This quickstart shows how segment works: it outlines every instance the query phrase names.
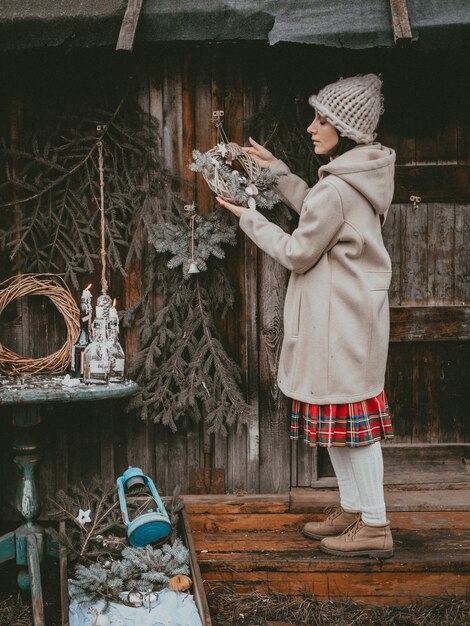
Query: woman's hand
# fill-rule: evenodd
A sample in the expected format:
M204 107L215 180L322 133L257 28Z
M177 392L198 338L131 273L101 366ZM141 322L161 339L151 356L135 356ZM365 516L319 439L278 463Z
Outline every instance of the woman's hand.
M268 150L249 137L249 141L252 147L243 147L242 149L254 159L262 168L266 168L271 169L279 160Z
M240 218L243 212L246 211L251 210L245 207L241 207L228 202L217 196L216 197L216 198L220 205L221 206L228 209L230 211L238 218Z

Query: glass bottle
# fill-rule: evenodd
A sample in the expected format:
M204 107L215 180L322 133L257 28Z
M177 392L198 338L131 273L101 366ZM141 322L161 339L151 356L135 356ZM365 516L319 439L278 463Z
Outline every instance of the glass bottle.
M83 370L83 381L88 384L107 384L109 375L109 355L106 337L106 320L100 318L96 318L93 323L92 327L93 333L92 341L85 350L83 358L84 365Z
M82 291L80 306L80 332L76 343L72 346L71 357L71 372L73 377L80 378L83 376L83 356L86 348L90 343L90 334L92 307L91 304L91 293L88 287Z
M108 343L107 341L110 362L109 375L109 382L124 382L125 354L118 338L119 332L117 317L115 319L111 317L108 324Z

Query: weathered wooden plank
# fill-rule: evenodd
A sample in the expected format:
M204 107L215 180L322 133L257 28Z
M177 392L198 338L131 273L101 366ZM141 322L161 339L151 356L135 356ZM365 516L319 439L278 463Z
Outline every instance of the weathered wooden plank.
M260 488L261 492L287 491L290 484L290 463L289 418L290 402L279 390L277 384L277 371L283 332L283 308L288 278L288 273L281 265L259 250L258 254L259 272L259 344L260 434ZM269 100L269 92L265 77L260 77L259 86L259 107L265 106ZM266 129L260 128L259 143L264 143ZM272 463L273 455L277 457L277 463Z
M413 341L462 341L470 339L470 306L416 306L390 307L390 341L394 342Z
M114 455L114 414L106 412L106 414L100 416L99 432L100 436L100 474L102 482L107 485L114 484L118 475L115 470Z
M165 59L163 79L163 118L162 122L163 136L163 146L165 162L170 171L180 176L183 171L183 162L182 141L183 136L182 115L182 57L175 51L167 55Z
M423 203L440 202L446 203L453 202L468 202L470 191L470 165L397 165L395 175L395 189L393 203L405 203L410 201L410 195L420 195Z
M416 210L403 205L401 209L401 225L402 229L401 244L402 274L401 289L401 305L418 305L427 303L428 295L427 291L428 259L427 232L427 204L421 204Z
M135 37L142 7L143 0L128 0L127 6L122 23L116 47L116 51L121 50L130 51L133 49Z
M429 251L428 262L428 304L448 304L453 303L454 297L454 249L455 245L454 236L454 204L444 203L437 205L428 205L428 247Z
M406 0L390 0L390 4L395 44L400 46L411 45L412 34Z
M198 495L184 494L182 498L185 504L186 511L191 515L196 512L200 514L213 512L215 507L218 513L254 513L258 512L273 513L287 512L289 507L289 496L287 492L283 494L255 494L233 495L229 494L225 495L213 494Z
M412 416L411 425L411 435L413 443L420 442L430 443L434 432L433 426L436 413L436 407L434 401L434 389L427 386L428 374L428 370L432 365L432 352L428 343L424 343L419 346L419 350L415 348L412 353L411 364L412 392L412 399L414 411Z
M464 304L470 302L470 247L469 243L470 239L470 205L457 204L454 209L455 213L454 235L455 243L454 253L455 265L455 285L454 302L457 304Z
M205 147L201 150L205 152L217 143L216 127L212 122L214 110L224 110L224 66L220 49L215 52L205 47L202 51L202 58L197 62L202 64L201 70L203 79L202 92L197 93L197 98L201 97L201 107L197 112L201 117L201 128L197 130L197 137ZM229 438L216 433L209 437L205 433L204 438L204 449L205 459L210 459L211 466L217 469L223 469L225 473L225 483L227 484L229 466L228 453ZM214 194L199 174L198 176L198 193L199 203L203 202L203 214L207 215L213 211L216 203ZM218 316L215 321L221 336L225 336L227 326L225 321Z
M189 166L192 161L192 151L195 147L196 136L195 133L195 73L194 58L188 55L184 55L182 61L182 137L183 143L181 147L182 153L182 168L181 176L187 183L184 189L184 195L191 201L195 199L195 187L196 177L195 173L190 170Z
M68 474L68 422L71 418L70 414L64 415L61 411L59 415L55 420L54 428L55 434L55 451L54 455L55 461L55 491L63 490L67 490L69 477Z
M170 483L170 479L172 468L171 459L169 453L169 440L170 434L167 427L157 423L154 427L155 432L154 435L155 446L154 450L155 458L155 483L161 495L172 495L172 489Z
M208 53L206 48L201 48L195 51L195 70L197 78L195 88L195 143L194 147L200 151L205 152L215 145L215 131L211 123L213 106L212 105L212 74L211 57ZM214 195L204 180L201 174L196 175L197 188L196 198L198 206L198 210L202 215L206 215L213 210L214 202Z
M384 243L390 256L392 264L392 278L389 293L389 301L391 306L397 306L401 304L400 296L401 274L402 270L401 247L401 205L392 205L388 213L383 230L383 235Z
M260 440L259 417L259 355L258 296L258 248L249 238L244 237L244 257L242 261L244 273L244 294L244 311L245 339L243 349L243 357L244 379L247 401L252 408L252 418L247 426L246 433L246 476L245 489L250 492L259 492L259 444ZM243 84L243 128L242 145L248 145L248 136L247 121L254 115L258 105L256 95L256 87L259 69L258 64L253 65L248 55L243 55L241 61ZM240 230L239 237L243 237Z
M289 419L290 402L279 390L277 384L277 371L280 351L282 343L283 309L287 283L287 271L263 252L260 256L261 291L260 296L260 384L262 415L260 422L260 432L264 433L260 441L260 489L267 492L288 490L290 477L289 466L290 462ZM272 463L273 453L277 459L276 465Z
M101 414L106 413L105 402L87 402L86 404L82 403L76 403L76 419L70 420L68 425L69 429L68 434L70 444L68 448L69 483L70 485L82 483L87 484L100 470L100 450L99 427Z
M470 575L470 540L466 529L430 528L422 530L398 529L394 528L393 532L395 540L394 549L395 553L392 559L372 561L367 558L346 559L339 557L325 556L319 549L320 541L313 541L303 536L298 530L273 532L267 531L254 532L192 533L202 572L232 571L252 573L283 572L301 576L309 572L347 572L359 577L364 576L373 581L376 574L440 572L465 572Z
M410 421L410 428L415 423L425 423L426 428L416 436L414 443L383 443L382 448L385 472L384 479L384 486L395 489L404 489L409 488L423 490L427 490L444 485L452 489L470 489L470 476L464 463L464 459L470 458L470 446L465 444L445 443L437 443L441 440L440 434L443 429L440 421L448 419L446 415L442 417L434 405L434 400L430 400L428 405L420 406L421 410L412 413L414 419ZM336 488L337 483L329 456L324 448L320 448L319 480L312 485L315 489ZM427 367L421 375L425 376L427 371L431 371L430 377L434 376L433 368ZM424 440L431 443L418 443Z
M189 519L184 507L180 513L181 519L181 525L183 533L183 539L185 544L189 551L189 556L192 580L193 580L193 589L194 599L204 626L211 626L212 622L207 602L200 570L196 555L195 547Z
M199 532L211 532L220 534L237 531L241 533L253 531L259 532L264 531L282 532L300 530L308 521L319 521L325 518L324 512L317 511L308 513L252 514L219 514L215 512L211 514L191 514L190 518L192 530L196 537ZM470 511L438 511L402 512L388 509L388 516L392 528L424 530L444 528L455 529L465 529L470 530ZM410 497L409 504L413 505ZM311 502L315 503L312 496Z
M440 440L449 442L468 441L470 425L466 417L467 413L464 390L467 386L467 374L470 363L470 344L466 342L435 342L431 344L424 342L390 343L390 358L387 379L387 386L395 419L394 426L398 442L411 441L412 436L419 437L413 442L426 441L427 433L426 422L421 432L412 429L413 422L420 419L420 414L425 421L429 395L437 401L433 409L439 417L440 427ZM423 386L423 375L418 372L424 368L431 368L433 372L432 387L427 389Z
M437 161L438 165L455 165L456 161L458 162L459 147L460 129L456 120L452 118L446 118L442 122L436 129L437 153L438 157Z
M421 512L457 511L468 512L470 508L470 492L469 488L462 490L442 489L442 487L436 487L428 490L408 489L403 491L386 488L385 493L386 506L388 511L401 511ZM291 513L321 512L329 505L338 503L338 494L329 489L321 489L317 490L296 488L290 492L290 502L289 509Z
M60 581L60 591L61 613L61 626L69 626L69 599L68 588L67 555L65 546L61 545L60 548L60 559L59 563ZM66 530L65 520L64 521L59 522L59 531L61 534L65 534Z
M229 273L236 284L237 291L241 294L241 298L236 298L234 305L225 318L225 341L228 351L240 365L245 379L248 367L247 358L247 319L246 298L245 243L246 239L242 232L238 230L238 242L236 246L226 248L226 255L225 266L229 268L237 268L236 273L233 269L229 269ZM234 49L228 49L223 58L223 75L222 80L223 94L224 126L229 140L242 146L244 142L244 129L243 124L244 114L243 105L244 81L239 56L239 52ZM228 489L235 491L242 489L246 491L248 474L247 469L248 433L246 428L240 429L234 427L229 434L227 451L228 455L228 467L226 484ZM217 73L213 75L215 80L220 81L220 67L216 63Z
M169 474L171 470L169 461L168 446L168 429L158 424L149 426L153 434L144 435L144 442L146 438L150 447L148 461L152 468L154 481L160 494L171 494L169 483ZM168 142L168 137L164 135L164 108L169 104L164 99L164 94L166 71L163 56L153 65L150 72L148 102L149 114L158 124L160 131L159 135L156 139L158 152L164 155ZM157 297L155 304L157 311L161 303ZM165 162L169 167L169 162L165 154ZM151 456L153 460L150 464Z
M435 598L451 596L465 598L468 581L468 575L434 573L423 578L421 574L400 576L399 582L394 576L382 576L379 581L374 581L373 588L383 590L384 595L372 594L371 589L371 581L365 581L362 586L362 593L352 592L350 585L353 576L346 574L340 578L334 575L327 575L323 574L285 579L285 574L281 573L277 576L272 575L265 578L261 575L254 573L250 579L245 573L243 580L239 580L236 574L221 572L206 572L204 577L208 585L222 584L229 585L232 592L250 594L258 592L265 594L277 593L304 596L314 596L317 601L350 599L365 604L384 605L388 606L409 604L414 601L429 602L435 602ZM394 591L390 590L389 594L385 595L392 580L396 580L400 586L394 585ZM323 593L326 584L329 591ZM365 594L368 587L369 595Z
M290 484L293 486L309 486L315 483L318 478L318 449L314 447L305 444L301 438L297 443L296 448L297 462L296 460L297 472L297 481Z

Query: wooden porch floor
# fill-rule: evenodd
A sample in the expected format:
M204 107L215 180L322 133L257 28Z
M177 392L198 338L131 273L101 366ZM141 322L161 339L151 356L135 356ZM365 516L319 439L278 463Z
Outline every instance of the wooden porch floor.
M201 573L207 587L221 583L240 593L256 591L314 595L318 600L336 600L348 598L356 601L378 604L405 604L426 598L449 597L469 598L470 594L470 489L418 491L389 490L385 493L395 544L395 556L384 561L359 558L342 559L321 553L316 541L309 540L300 533L303 524L310 520L321 519L325 505L337 503L338 493L332 490L297 489L286 495L266 495L184 496L185 504L189 516Z

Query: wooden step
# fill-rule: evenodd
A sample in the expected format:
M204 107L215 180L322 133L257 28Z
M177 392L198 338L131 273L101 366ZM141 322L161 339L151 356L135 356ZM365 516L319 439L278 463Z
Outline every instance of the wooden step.
M246 593L255 591L314 595L319 601L350 598L356 601L385 604L408 603L421 597L467 596L470 583L470 537L467 530L437 530L420 531L394 530L395 554L391 559L383 560L356 558L351 559L332 557L319 551L319 542L309 540L298 532L287 531L273 532L228 532L218 533L194 532L193 536L203 579L207 584L220 583L229 584L234 591Z
M250 515L205 513L191 514L191 529L196 532L209 532L218 533L238 531L242 532L259 531L294 531L303 527L309 521L319 521L325 517L323 513L313 512L315 513L293 513L271 514L255 513ZM470 511L433 511L413 512L391 511L388 515L393 530L398 528L413 530L452 528L470 530Z
M300 532L306 521L322 519L324 507L338 502L338 492L330 490L295 489L288 496L186 496L185 501L190 520L198 560L206 586L223 584L240 593L250 593L254 591L313 596L319 600L337 600L347 598L371 604L405 604L423 598L435 599L446 596L467 597L470 586L470 490L386 491L386 497L395 545L395 555L390 559L336 558L319 551L319 542L307 539Z
M385 489L385 500L388 511L408 511L413 512L436 511L470 511L470 488L465 489L447 489L415 490L411 489L401 490ZM339 496L337 491L330 489L322 489L296 488L291 491L289 511L293 513L320 512L330 505L339 503Z

